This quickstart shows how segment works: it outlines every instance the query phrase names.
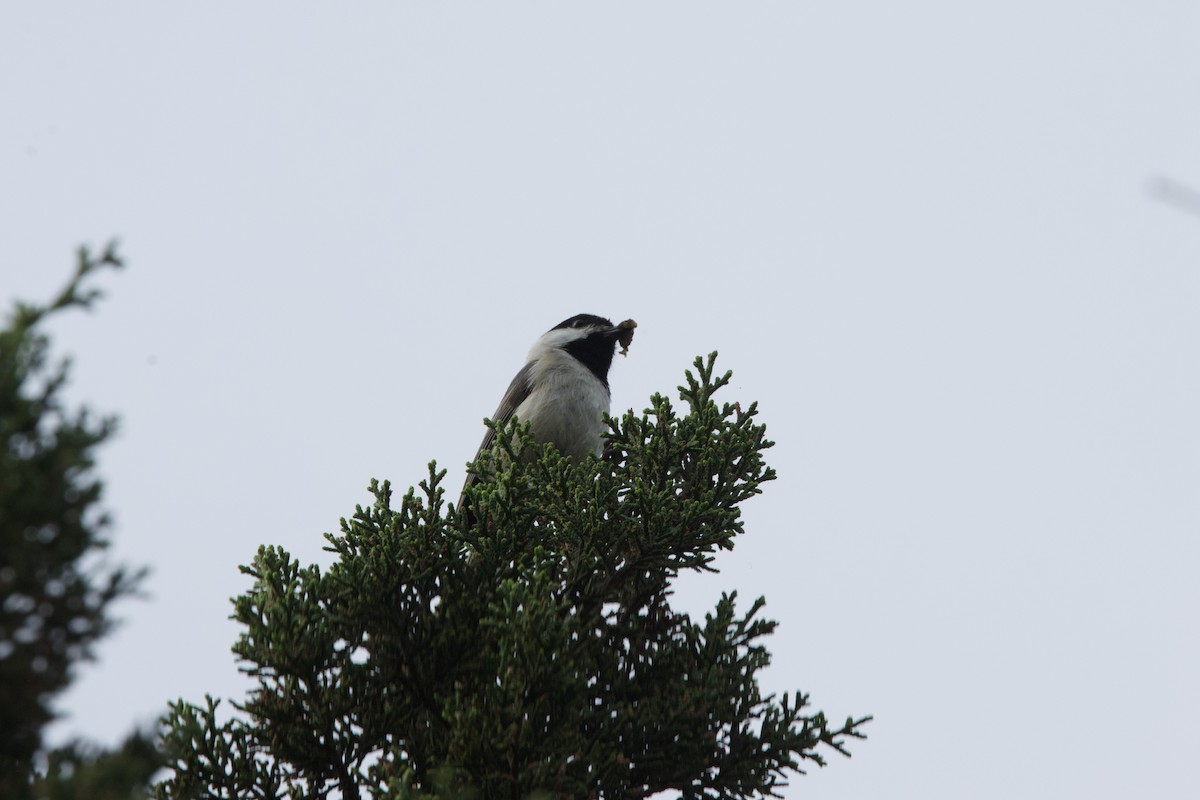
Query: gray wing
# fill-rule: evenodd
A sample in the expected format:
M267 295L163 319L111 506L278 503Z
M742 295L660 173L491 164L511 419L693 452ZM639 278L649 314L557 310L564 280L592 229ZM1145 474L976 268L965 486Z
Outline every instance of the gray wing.
M519 371L510 384L498 407L490 419L499 424L507 423L522 402L527 399L531 391L531 382L533 371L533 362L529 362ZM486 450L490 448L495 436L495 431L489 427L476 455L476 459Z
M491 419L499 424L504 424L511 419L515 411L531 392L531 381L533 373L533 361L525 365L513 379ZM490 448L495 438L495 431L489 427L475 456L476 460L486 450ZM464 488L471 485L475 482L475 473L468 472ZM465 504L465 494L460 500L460 507Z

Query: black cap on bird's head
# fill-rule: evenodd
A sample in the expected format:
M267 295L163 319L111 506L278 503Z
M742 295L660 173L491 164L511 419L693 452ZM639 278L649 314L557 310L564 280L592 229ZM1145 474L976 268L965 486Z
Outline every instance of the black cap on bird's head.
M564 334L545 337L560 340L554 343L572 355L607 386L607 377L617 342L621 342L624 350L632 336L632 329L637 325L631 319L615 326L609 319L590 314L578 314L551 328L546 334L553 334L560 331ZM577 330L578 335L570 335Z
M547 332L559 347L573 356L607 386L607 376L612 360L618 331L609 319L590 314L578 314L553 327Z
M549 330L570 329L579 329L592 327L597 328L605 328L610 329L614 328L613 324L610 320L596 315L588 314L578 314L564 321Z

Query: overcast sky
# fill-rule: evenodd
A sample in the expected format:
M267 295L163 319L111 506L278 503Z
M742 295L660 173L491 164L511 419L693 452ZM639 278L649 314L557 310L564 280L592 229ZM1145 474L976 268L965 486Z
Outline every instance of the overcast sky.
M792 784L788 798L1104 798L1200 796L1200 372L1200 219L1190 187L1200 187L1200 5L1193 2L1009 2L485 3L8 3L0 16L0 301L47 299L69 275L75 245L119 237L130 269L100 279L109 296L95 312L51 324L57 352L75 357L71 398L122 417L122 433L101 455L117 558L153 567L146 600L121 604L123 623L61 701L54 741L77 734L112 743L174 698L241 697L228 598L250 585L238 571L261 543L280 543L303 562L330 563L321 537L368 497L371 476L410 486L436 457L455 493L490 413L534 338L580 311L639 321L637 341L611 372L614 410L643 409L653 391L672 391L695 355L716 349L735 378L724 399L760 402L779 479L746 506L747 533L714 574L681 582L679 604L701 615L725 589L766 598L778 628L767 689L804 689L832 718L874 713L869 740Z

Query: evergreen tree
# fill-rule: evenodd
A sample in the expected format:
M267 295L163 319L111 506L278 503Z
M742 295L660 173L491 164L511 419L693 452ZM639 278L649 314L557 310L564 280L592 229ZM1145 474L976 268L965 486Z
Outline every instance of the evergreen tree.
M47 753L45 773L38 776L35 785L35 796L40 800L147 800L153 775L162 767L162 757L156 746L157 732L139 730L130 734L121 745L110 750L76 740Z
M773 793L806 761L822 764L825 747L841 752L868 717L833 726L800 695L763 696L756 675L770 660L761 641L776 625L761 617L761 597L739 612L731 592L700 623L670 607L671 581L683 570L713 571L713 557L743 532L739 506L775 476L762 457L770 443L754 406L717 405L712 397L731 377L713 375L715 354L696 363L679 392L689 411L680 416L666 397L655 395L647 412L611 421L606 456L577 465L533 441L525 425L497 427L496 446L473 465L479 481L469 489L471 519L446 504L437 466L395 506L389 483L371 483L374 500L326 538L337 560L327 571L300 564L278 547L262 547L246 572L254 585L234 601L235 617L245 629L233 649L257 687L229 713L210 697L203 705L175 702L166 720L165 747L173 776L157 788L159 798L643 798L668 789L688 798L740 798Z
M94 643L111 629L110 603L134 590L141 574L98 562L97 556L107 545L104 534L110 520L99 508L102 483L93 473L96 448L112 435L116 421L110 417L96 419L85 407L73 413L64 408L60 395L68 374L68 363L48 363L49 339L38 327L49 315L72 307L89 308L100 292L83 288L84 279L100 268L122 266L112 244L98 258L81 248L75 275L61 293L46 307L18 303L6 327L0 331L0 640L0 798L20 800L31 796L34 761L42 746L42 730L55 717L50 703L72 680L76 663L91 657Z

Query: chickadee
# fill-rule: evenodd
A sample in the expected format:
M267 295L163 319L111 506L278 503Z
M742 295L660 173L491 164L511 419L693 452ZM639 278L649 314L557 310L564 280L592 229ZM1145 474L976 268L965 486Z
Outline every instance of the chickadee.
M636 323L629 319L615 326L610 320L590 314L579 314L560 323L540 337L529 352L526 364L513 379L492 418L499 425L514 417L529 424L533 435L538 441L551 443L562 453L579 462L589 454L602 455L603 415L609 410L610 392L607 377L617 343L621 342L623 354L630 343ZM496 433L489 427L475 458L492 446ZM475 476L469 473L459 505L460 509L467 509L466 487L474 484Z

